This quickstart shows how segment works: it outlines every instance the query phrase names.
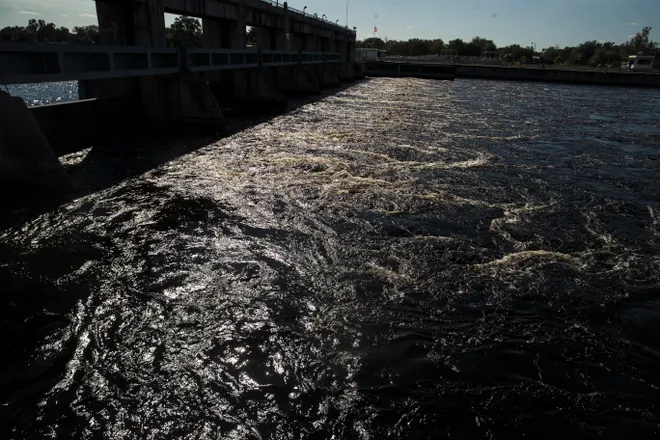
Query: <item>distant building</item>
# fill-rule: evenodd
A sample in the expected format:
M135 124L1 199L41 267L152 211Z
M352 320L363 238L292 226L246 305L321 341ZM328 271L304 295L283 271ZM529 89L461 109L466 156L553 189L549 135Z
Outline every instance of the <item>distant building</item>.
M453 49L442 49L441 52L441 58L456 58L458 55L458 51Z
M365 61L379 61L387 56L387 51L383 50L379 50L374 48L357 48L356 53L356 60L364 62Z

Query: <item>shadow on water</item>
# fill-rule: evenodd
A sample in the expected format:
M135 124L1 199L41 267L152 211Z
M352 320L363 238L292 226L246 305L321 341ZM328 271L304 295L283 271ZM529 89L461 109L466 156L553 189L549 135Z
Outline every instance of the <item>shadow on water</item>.
M42 342L55 332L64 332L71 323L71 317L90 294L91 279L100 274L92 272L68 281L61 278L68 273L83 272L90 260L110 263L116 256L109 241L72 229L43 247L27 252L13 244L0 243L0 282L3 292L0 302L0 348L7 356L0 364L0 400L4 403L0 407L0 434L10 425L34 423L20 418L21 408L34 405L47 392L57 385L77 348L75 338L65 341L56 355L34 353ZM16 206L0 213L0 230L15 229L20 234L20 226L36 221L45 214L57 215L58 209L74 200L105 190L222 139L295 111L305 105L315 102L364 82L358 81L313 97L295 99L285 108L260 107L256 109L224 109L228 124L224 133L212 133L209 129L195 130L168 127L150 128L129 137L119 136L59 157L76 188L75 192L59 197L48 197L27 200L32 206ZM173 219L167 220L167 209L159 220L159 228L182 221L197 222L197 214L205 216L212 211L219 216L231 215L216 207L198 207L197 200L189 201L178 199L171 203L176 211L169 214ZM147 185L140 188L146 195L151 190ZM153 194L157 199L161 193L156 189ZM12 433L6 432L3 438L10 438ZM43 230L49 229L45 218Z
M129 178L143 174L179 157L196 151L212 143L281 116L291 113L308 104L319 101L342 91L349 89L370 80L364 79L332 89L324 90L321 94L291 100L286 107L263 104L256 104L250 107L223 108L223 113L227 119L224 132L220 133L213 127L194 128L179 126L148 126L140 131L122 130L118 136L100 140L92 146L73 141L67 146L59 145L56 151L64 150L67 154L60 154L60 158L75 187L75 191L59 196L50 195L30 197L19 195L20 199L13 198L11 206L0 214L0 229L10 226L20 224L78 198L109 188Z

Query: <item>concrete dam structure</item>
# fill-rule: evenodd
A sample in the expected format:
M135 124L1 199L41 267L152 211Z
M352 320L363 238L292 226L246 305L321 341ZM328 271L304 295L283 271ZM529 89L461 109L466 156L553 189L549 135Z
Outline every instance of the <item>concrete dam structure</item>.
M372 77L412 77L425 79L448 80L454 80L456 76L456 67L444 65L400 62L389 62L373 61L360 64L366 75Z
M80 101L20 113L28 119L20 127L42 127L49 137L56 135L64 115L70 118L91 110L97 114L83 117L93 125L96 119L112 117L122 119L122 112L117 112L118 103L130 102L132 108L126 109L131 119L138 117L148 123L200 123L218 126L224 121L221 105L242 106L283 105L289 95L318 94L323 87L334 87L355 78L355 31L290 7L286 3L255 0L95 0L100 40L97 45L41 44L0 44L0 74L6 84L18 84L78 80ZM165 20L166 12L201 18L203 30L203 48L167 48ZM5 163L6 151L16 151L30 136L25 136L7 121L0 121L0 162L0 180L10 180L18 173L9 170L17 160ZM255 27L257 38L256 47L246 48L246 26ZM0 104L7 113L10 100L5 99ZM95 125L113 125L113 120L105 120ZM53 152L49 150L43 153L49 157Z

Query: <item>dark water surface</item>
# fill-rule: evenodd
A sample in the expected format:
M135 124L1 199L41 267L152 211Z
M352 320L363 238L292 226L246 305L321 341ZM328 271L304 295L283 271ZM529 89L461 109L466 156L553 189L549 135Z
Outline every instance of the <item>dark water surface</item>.
M0 281L3 288L0 381L2 438L124 439L363 439L658 438L660 427L660 92L654 91L478 81L439 82L409 79L377 79L358 84L174 159L0 232ZM97 180L141 164L144 150L117 158L109 153L79 179Z

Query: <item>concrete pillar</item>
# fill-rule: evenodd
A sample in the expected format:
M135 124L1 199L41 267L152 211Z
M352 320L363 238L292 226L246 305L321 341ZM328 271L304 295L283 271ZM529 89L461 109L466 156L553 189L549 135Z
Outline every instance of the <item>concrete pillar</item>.
M223 43L222 20L217 19L213 19L203 18L202 21L202 26L203 30L202 41L204 48L224 48Z
M139 78L132 77L130 78L114 78L99 80L86 80L78 82L79 87L78 89L79 99L100 98L113 98L122 97L139 93Z
M315 65L312 70L318 82L321 87L337 87L340 85L338 64L334 63L324 63L319 65ZM315 52L322 52L328 54L334 52L333 47L333 40L319 35L315 35L315 44L316 48Z
M291 36L286 33L286 29L275 28L271 27L257 27L255 31L257 40L257 48L264 50L296 50L290 48L289 40Z
M285 92L293 96L307 96L321 93L321 89L314 73L307 67L301 65L292 67L280 67L273 69L275 76L276 84Z
M350 53L350 46L347 39L338 42L339 46L340 60L340 67L339 76L341 81L345 82L349 82L354 80L354 62L351 58Z
M324 66L322 85L325 87L336 87L340 86L340 65L337 63L326 63Z
M246 27L247 11L244 0L242 0L238 5L237 20L227 20L223 21L224 29L223 39L227 41L223 48L242 49L246 47Z
M95 0L99 27L100 44L166 47L164 9L162 0L143 0L143 2L108 0Z
M4 92L0 92L0 186L1 190L0 195L1 203L24 203L26 198L30 198L34 196L45 196L72 189L72 186L61 164L53 152L49 143L22 98L10 96Z
M260 27L256 28L257 48L263 50L284 50L283 48L285 44L284 35L279 36L277 31L270 28ZM282 34L284 32L279 32Z
M214 19L206 18L202 20L203 34L203 46L209 48L240 49L246 48L245 31L245 24L246 20L244 7L239 7L238 19L234 20L230 19Z
M364 64L362 63L355 62L354 65L354 77L357 79L364 79L365 75L364 70Z
M332 63L325 63L321 64L316 64L310 65L309 69L314 75L319 86L323 88L329 88L336 87L340 86L339 74L339 70L337 65Z
M96 0L96 7L99 24L99 35L100 43L106 45L120 45L166 47L164 12L162 0L147 0L143 2L108 0ZM149 78L121 78L79 82L79 99L126 96L135 93L143 86L149 88ZM159 106L155 106L153 110L157 110Z
M206 80L202 78L158 78L164 84L167 101L168 121L209 125L218 128L224 124L224 117Z
M210 86L216 97L229 107L251 107L255 105L260 106L279 107L287 105L287 98L283 91L278 85L272 68L260 68L258 69L232 70L223 72L222 81L210 83Z
M330 43L328 39L324 37L319 37L317 40L317 52L331 52Z
M279 29L274 32L274 50L283 50L290 51L292 50L291 39L292 34L287 33Z
M310 35L306 34L299 34L298 37L300 47L299 50L302 51L308 51L308 48L310 44Z
M305 47L303 50L307 52L317 52L321 50L318 50L318 39L317 35L313 34L311 34L306 36L305 43Z
M304 35L302 34L295 34L291 33L293 34L289 34L288 49L286 50L294 51L298 52L304 50L303 47L304 46L303 41Z
M139 96L147 120L155 122L184 122L204 120L214 124L223 119L217 103L207 94L208 86L199 82L177 78L147 77L139 77L81 82L80 91L81 98L94 97L113 97L127 95ZM111 45L130 45L156 47L166 47L163 0L124 1L116 0L96 0L96 5L101 43ZM205 44L222 46L227 41L232 43L233 39L226 39L224 34L227 27L216 21L206 20L204 39ZM240 34L240 40L244 41L245 26ZM238 25L234 24L230 30L236 30Z

